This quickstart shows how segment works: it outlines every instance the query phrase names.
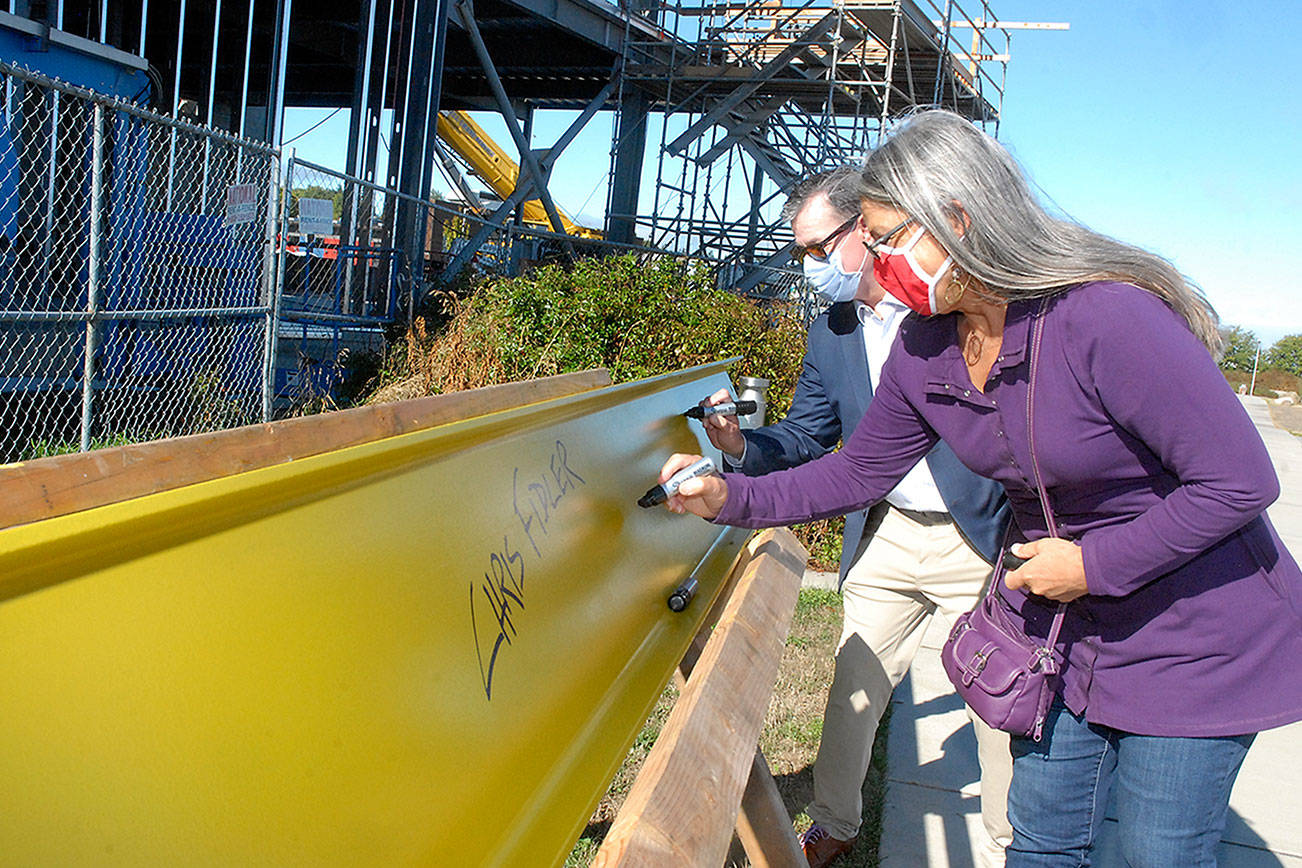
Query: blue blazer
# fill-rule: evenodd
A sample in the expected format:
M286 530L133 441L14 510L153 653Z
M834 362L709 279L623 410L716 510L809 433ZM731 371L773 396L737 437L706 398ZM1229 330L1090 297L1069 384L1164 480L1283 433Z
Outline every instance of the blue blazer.
M873 389L869 374L862 329L852 301L833 304L811 324L802 370L788 415L773 425L742 431L748 444L741 469L746 475L759 475L800 465L832 451L838 442L849 438L870 403ZM992 565L998 555L1010 514L1002 485L969 471L942 440L925 458L942 498L966 542ZM840 565L840 577L843 582L866 528L868 510L847 514Z

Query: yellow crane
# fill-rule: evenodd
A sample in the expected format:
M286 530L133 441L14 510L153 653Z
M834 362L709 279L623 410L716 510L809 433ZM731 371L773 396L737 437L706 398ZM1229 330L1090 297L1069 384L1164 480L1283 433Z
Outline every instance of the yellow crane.
M514 191L519 175L519 166L466 112L453 110L440 111L437 126L437 134L444 141L472 167L475 173L499 196L504 199ZM551 225L540 199L532 199L523 203L523 223L551 230ZM560 217L565 233L579 237L598 239L603 236L600 232L577 224L561 210Z

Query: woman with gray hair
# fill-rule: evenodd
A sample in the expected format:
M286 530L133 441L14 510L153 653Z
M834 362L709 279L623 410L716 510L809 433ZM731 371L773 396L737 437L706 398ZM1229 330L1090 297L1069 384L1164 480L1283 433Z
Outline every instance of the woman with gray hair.
M1213 866L1231 789L1254 733L1302 719L1302 574L1264 513L1280 490L1264 444L1211 357L1217 343L1216 316L1202 295L1163 259L1044 212L1012 157L998 143L955 114L933 110L914 117L868 158L860 178L861 232L879 283L921 315L904 323L868 412L840 451L797 468L759 477L725 474L686 482L667 505L724 524L751 527L781 525L839 514L876 502L942 437L969 468L1003 484L1015 516L1008 547L1026 563L1003 576L993 589L1014 623L1044 643L1059 602L1068 602L1055 649L1062 661L1062 677L1040 739L1013 735L1014 774L1008 801L1014 835L1007 866L1087 866L1109 797L1118 816L1121 853L1130 866ZM696 458L679 455L664 465L662 479Z

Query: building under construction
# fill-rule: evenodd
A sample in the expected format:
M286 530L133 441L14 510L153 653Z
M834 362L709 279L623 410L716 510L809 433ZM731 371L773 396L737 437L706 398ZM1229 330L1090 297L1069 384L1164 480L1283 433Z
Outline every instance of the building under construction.
M595 255L632 246L705 259L721 288L766 298L787 297L801 280L788 258L792 237L778 216L786 191L802 175L862 158L894 121L921 105L948 107L997 133L1012 28L979 0L763 0L666 4L633 0L263 0L9 0L0 21L0 412L19 440L66 438L77 419L84 450L100 431L140 437L269 418L296 395L327 392L337 380L340 351L376 345L383 327L409 316L427 294L469 272L510 272L552 255ZM584 156L607 168L603 224L586 228L558 206L547 186L552 168L581 130L601 113L612 119L609 153ZM282 146L286 106L347 110L350 123L343 165L313 165ZM554 141L537 141L534 117L563 109L570 124ZM492 111L505 121L506 139L495 142L471 114ZM140 421L146 395L161 407ZM441 202L430 198L435 186L455 191Z
M936 0L836 0L609 4L598 0L348 0L308 4L302 0L235 0L171 4L134 0L9 0L14 26L29 25L30 54L61 32L144 59L153 81L147 98L161 111L278 146L285 105L348 108L352 123L343 174L424 199L438 171L467 199L504 224L516 208L487 208L474 191L480 171L464 150L439 140L439 111L488 110L503 114L514 141L508 143L528 184L548 170L527 140L533 112L550 109L587 109L580 122L599 112L615 113L604 235L611 241L643 244L716 260L736 289L749 290L771 282L791 239L774 218L784 192L797 177L860 157L894 119L921 105L944 105L994 129L1000 114L1009 38L987 2ZM420 258L425 240L411 230L412 215L395 213L394 239L409 257ZM530 197L553 231L572 233L543 185ZM642 189L645 161L654 161L654 189Z

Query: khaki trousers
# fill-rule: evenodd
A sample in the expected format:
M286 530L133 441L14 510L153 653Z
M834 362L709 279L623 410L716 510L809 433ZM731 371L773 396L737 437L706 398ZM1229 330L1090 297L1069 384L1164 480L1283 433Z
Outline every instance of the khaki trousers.
M877 726L892 692L913 662L932 614L939 612L948 624L977 603L992 570L963 540L953 522L925 525L883 504L872 511L860 549L842 587L844 620L814 773L814 800L808 808L809 817L837 838L847 839L857 835L863 813L862 790ZM1003 866L1003 848L1011 842L1012 830L1007 818L1006 798L1013 768L1006 734L990 728L969 711L977 739L981 778L982 819L989 839L975 843L978 865Z

